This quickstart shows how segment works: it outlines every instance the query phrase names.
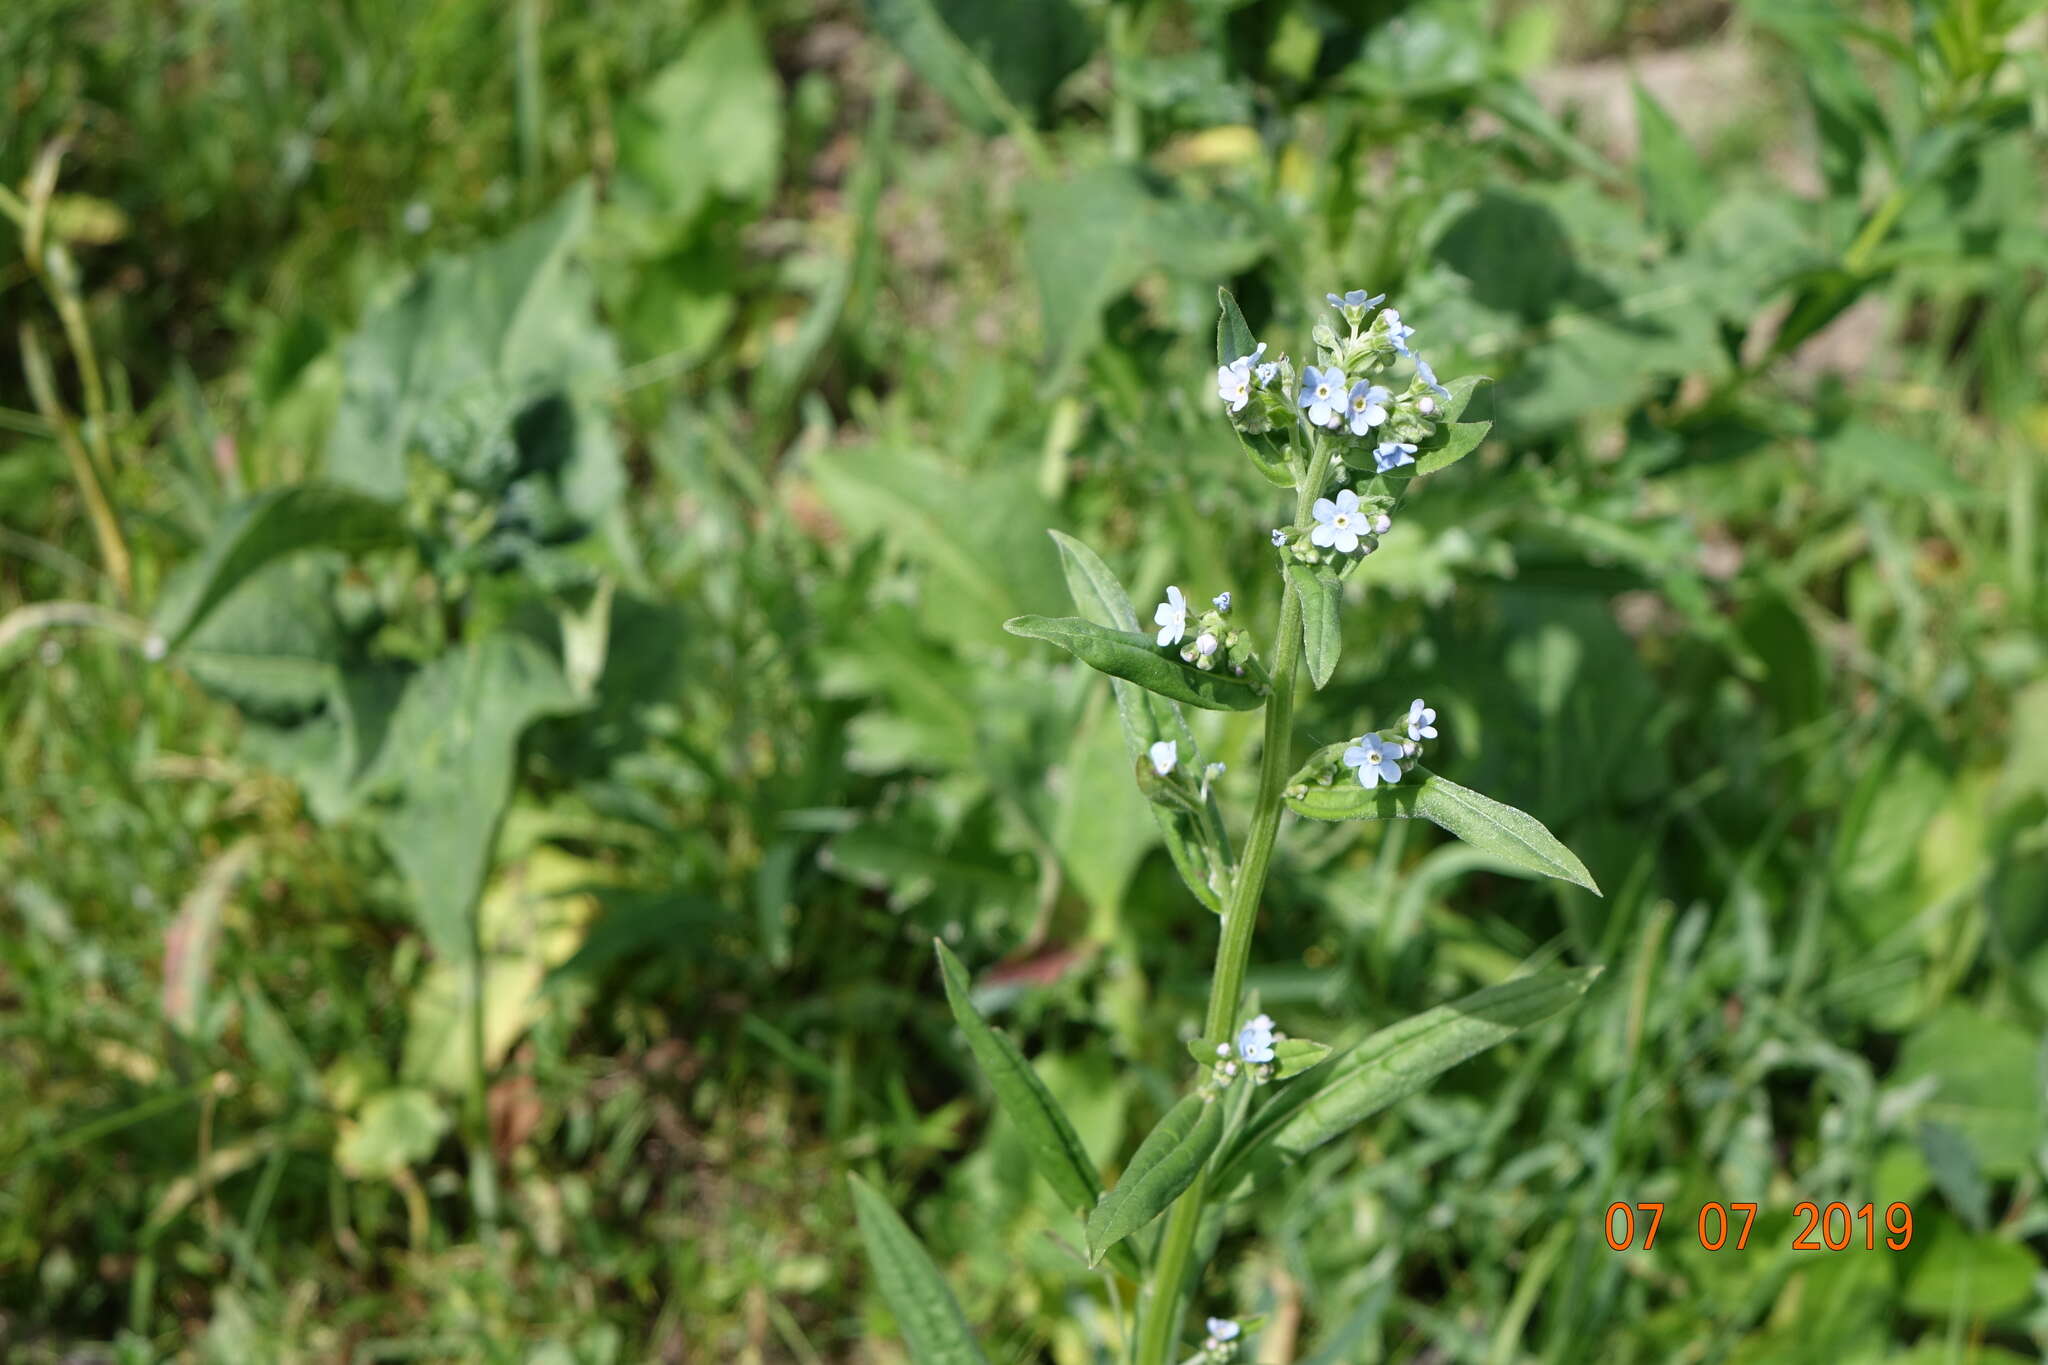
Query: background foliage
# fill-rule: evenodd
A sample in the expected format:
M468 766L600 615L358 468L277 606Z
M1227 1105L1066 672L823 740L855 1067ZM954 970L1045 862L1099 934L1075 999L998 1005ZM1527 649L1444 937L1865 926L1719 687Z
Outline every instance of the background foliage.
M1210 1296L1270 1315L1261 1361L2011 1361L2048 1353L2048 668L2044 668L2044 27L2014 2L1783 3L872 0L868 5L12 3L0 15L6 361L0 376L0 1355L22 1360L902 1361L854 1241L849 1169L909 1215L1003 1360L1108 1361L1102 1284L1043 1234L1058 1205L992 1111L941 997L930 938L969 964L976 1004L1024 1041L1097 1163L1111 1168L1168 1103L1200 1008L1215 924L1183 891L1131 784L1106 687L998 626L1065 601L1050 527L1084 535L1138 591L1226 589L1266 628L1272 491L1241 458L1208 393L1217 285L1230 284L1261 335L1304 335L1326 289L1389 289L1441 369L1497 375L1488 444L1428 487L1348 592L1346 654L1302 717L1320 744L1424 691L1444 713L1443 771L1542 817L1609 893L1533 881L1410 822L1296 826L1282 837L1250 985L1302 1032L1343 1041L1546 959L1607 969L1581 1008L1383 1114L1233 1216ZM1907 1252L1792 1253L1795 1202L1912 1203ZM1717 1198L1764 1207L1747 1251L1701 1251L1690 1210ZM1654 1252L1609 1252L1599 1213L1617 1198L1672 1208ZM1203 750L1250 772L1247 719L1203 713Z

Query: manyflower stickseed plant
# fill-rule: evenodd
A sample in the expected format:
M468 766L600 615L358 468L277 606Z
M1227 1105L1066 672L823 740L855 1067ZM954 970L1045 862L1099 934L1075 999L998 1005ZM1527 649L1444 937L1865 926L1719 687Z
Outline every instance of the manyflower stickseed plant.
M1421 765L1423 741L1437 738L1436 711L1423 701L1293 765L1293 704L1304 671L1316 689L1330 682L1340 655L1343 582L1378 544L1417 477L1447 468L1479 445L1490 424L1462 419L1480 379L1445 383L1405 345L1414 331L1363 289L1327 295L1348 331L1318 323L1298 390L1285 353L1268 362L1232 297L1221 291L1216 357L1220 405L1261 474L1295 492L1292 523L1271 532L1279 599L1268 667L1223 592L1196 618L1179 587L1168 587L1147 634L1110 567L1077 539L1054 533L1079 616L1013 618L1011 632L1057 644L1111 678L1138 787L1150 803L1171 859L1199 904L1220 916L1215 966L1200 1032L1187 1046L1198 1070L1105 1190L1065 1114L1014 1045L983 1021L969 997L967 974L943 943L936 946L954 1018L1040 1172L1081 1222L1086 1263L1109 1268L1108 1303L1136 1319L1120 1337L1131 1365L1230 1360L1258 1320L1211 1317L1189 1356L1185 1294L1203 1278L1194 1260L1205 1210L1248 1194L1251 1162L1284 1163L1330 1140L1447 1067L1577 1002L1598 969L1549 970L1485 989L1454 1003L1450 1028L1398 1026L1333 1059L1329 1045L1285 1034L1271 1014L1242 1015L1244 984L1273 847L1287 812L1321 821L1423 817L1508 864L1598 892L1582 864L1532 817L1446 780ZM862 1225L885 1292L907 1327L917 1365L984 1361L936 1270L900 1221L859 1185ZM1231 839L1213 790L1223 765L1205 762L1183 707L1264 711L1263 746L1242 840Z

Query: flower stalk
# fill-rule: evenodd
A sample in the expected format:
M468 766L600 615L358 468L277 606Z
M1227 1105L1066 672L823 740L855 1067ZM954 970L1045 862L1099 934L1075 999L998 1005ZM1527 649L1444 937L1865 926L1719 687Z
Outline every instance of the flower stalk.
M1292 581L1283 576L1283 596L1272 670L1273 691L1266 705L1258 785L1242 860L1229 887L1205 1018L1204 1038L1222 1038L1234 1032L1254 929L1284 806L1281 796L1290 773L1293 706L1302 653L1301 603ZM1206 1198L1208 1178L1205 1170L1171 1207L1148 1287L1141 1300L1135 1365L1168 1365L1183 1312L1183 1289ZM1306 476L1298 484L1295 522L1306 522L1329 472L1330 444L1317 432Z

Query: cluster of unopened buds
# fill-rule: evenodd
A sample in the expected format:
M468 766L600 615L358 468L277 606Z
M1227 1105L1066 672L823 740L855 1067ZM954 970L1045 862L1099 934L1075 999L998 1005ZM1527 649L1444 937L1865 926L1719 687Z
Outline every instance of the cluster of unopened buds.
M1156 643L1163 648L1178 646L1181 660L1205 671L1224 665L1234 676L1243 676L1253 655L1248 637L1225 620L1231 610L1231 593L1225 592L1212 599L1212 608L1199 614L1190 629L1190 605L1178 586L1168 586L1165 599L1155 607Z
M1383 783L1394 784L1416 764L1423 750L1422 740L1437 738L1436 711L1419 698L1412 700L1405 724L1387 728L1394 733L1383 736L1379 731L1369 732L1353 742L1342 754L1342 764L1354 771L1361 786L1369 790Z
M1270 1016L1262 1013L1256 1016L1241 1028L1234 1045L1227 1042L1218 1044L1212 1078L1218 1086L1229 1086L1241 1072L1250 1076L1255 1084L1262 1084L1271 1079L1276 1055L1275 1044L1286 1037L1277 1031Z

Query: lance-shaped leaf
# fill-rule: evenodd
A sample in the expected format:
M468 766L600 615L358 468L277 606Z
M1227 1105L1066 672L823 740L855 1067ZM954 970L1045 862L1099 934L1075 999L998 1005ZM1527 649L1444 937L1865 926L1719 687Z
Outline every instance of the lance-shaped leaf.
M1314 1079L1280 1091L1233 1143L1220 1168L1220 1184L1225 1186L1245 1162L1268 1144L1289 1155L1302 1155L1422 1088L1444 1071L1550 1017L1580 1000L1601 971L1600 967L1547 971L1487 988L1382 1029L1321 1069Z
M1434 473L1455 463L1476 448L1490 431L1491 421L1460 421L1480 385L1492 383L1487 376L1464 376L1445 385L1451 397L1439 401L1434 419L1438 425L1427 439L1419 441L1414 463L1384 472L1388 478L1397 480ZM1377 464L1370 443L1347 447L1342 455L1345 463L1355 468L1378 473Z
M1053 618L1026 614L1004 622L1004 629L1015 635L1044 640L1064 648L1090 666L1175 701L1213 710L1252 710L1264 704L1266 692L1252 682L1228 674L1198 669L1154 645L1153 640L1142 633L1113 630L1077 617Z
M1020 1132L1035 1167L1050 1183L1066 1206L1083 1215L1094 1207L1102 1191L1096 1173L1069 1119L1012 1040L984 1021L969 999L969 979L960 961L943 943L934 939L946 994L954 1017L1004 1111Z
M1288 1038L1274 1043L1273 1080L1287 1080L1316 1066L1328 1057L1332 1051L1328 1045L1306 1039Z
M1122 583L1094 551L1075 538L1053 529L1050 533L1060 553L1063 572L1077 608L1087 619L1114 629L1137 632L1140 624ZM1146 765L1149 746L1161 739L1173 739L1191 764L1199 752L1179 706L1119 677L1111 680L1128 752L1137 764ZM1221 898L1209 882L1209 861L1192 818L1156 804L1152 809L1171 859L1191 892L1213 912L1222 913ZM1204 805L1204 811L1224 859L1228 859L1228 847L1213 795Z
M1087 1220L1086 1239L1090 1264L1098 1264L1109 1249L1159 1216L1189 1187L1219 1143L1223 1127L1223 1105L1199 1094L1188 1095L1171 1109L1145 1138L1119 1180L1092 1210Z
M879 1290L894 1313L915 1365L987 1365L986 1358L974 1340L957 1303L921 1243L888 1203L859 1177L849 1174L848 1181L854 1200L857 1219Z
M1217 366L1224 367L1238 359L1252 354L1257 343L1232 293L1226 288L1219 287L1218 296L1220 309L1216 335L1217 351Z
M1418 476L1436 473L1463 458L1479 446L1489 432L1492 425L1490 421L1455 423L1440 429L1438 434L1444 437L1443 445L1420 450L1413 470Z
M395 506L350 488L320 483L304 483L265 492L234 507L213 533L197 566L179 575L158 605L151 628L167 649L176 649L233 590L278 557L319 548L355 553L406 543L407 533Z
M1576 884L1599 895L1599 888L1583 864L1533 816L1451 782L1419 766L1398 783L1365 789L1343 772L1327 785L1322 782L1343 742L1320 751L1286 789L1285 804L1298 814L1321 820L1420 818L1429 820L1476 847L1526 871ZM1314 780L1303 780L1308 773L1318 774Z
M1300 605L1305 656L1314 685L1319 690L1325 686L1334 672L1341 650L1340 606L1341 602L1341 581L1329 568L1318 569L1298 562L1290 562L1286 567L1286 575L1296 594Z

